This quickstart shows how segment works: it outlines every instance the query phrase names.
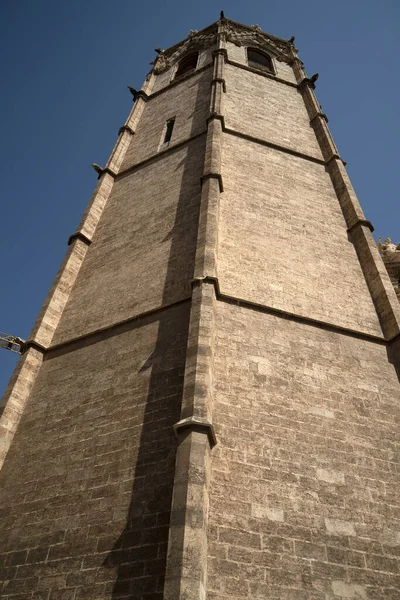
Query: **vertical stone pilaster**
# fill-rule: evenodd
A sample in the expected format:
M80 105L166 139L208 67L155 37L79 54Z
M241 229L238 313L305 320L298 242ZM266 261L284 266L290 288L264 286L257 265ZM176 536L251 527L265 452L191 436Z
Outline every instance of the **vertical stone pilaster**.
M345 168L345 165L339 154L327 124L327 118L322 112L314 93L314 84L307 77L302 63L293 49L293 55L292 66L310 118L310 123L313 127L324 158L326 162L326 168L330 176L347 225L349 236L355 247L366 282L376 309L385 338L389 340L400 334L400 305L372 235L373 228L370 222L366 220Z
M213 394L213 355L215 322L217 264L219 195L223 190L221 171L222 117L223 94L225 90L224 65L226 52L223 48L224 40L221 32L224 22L219 22L218 48L214 53L214 70L211 92L204 169L201 180L202 190L199 219L194 279L192 283L192 301L181 413L181 419L175 426L178 442L170 527L165 588L164 595L165 600L205 600L207 593L208 512L209 502L208 493L210 474L210 452L216 441L212 420Z
M103 173L100 178L95 190L87 207L76 232L72 237L78 234L82 234L84 236L91 242L95 231L113 186L114 180L113 176L108 173Z
M194 281L185 373L183 402L180 421L174 426L178 441L168 549L166 579L164 596L165 600L202 600L206 599L207 569L208 493L210 473L210 452L216 441L211 421L212 415L212 392L213 388L212 375L215 296L214 283L201 281Z
M204 170L202 178L202 192L199 221L195 269L194 278L217 277L217 263L219 204L219 196L223 189L221 166L222 130L223 122L223 95L225 91L224 67L226 58L226 50L224 46L224 34L218 33L218 48L213 52L214 64L213 78L211 88L210 114L208 120L208 124Z
M0 405L0 470L1 468L13 438L22 413L43 359L43 352L39 349L31 347L24 354L20 359L5 392Z
M50 345L77 276L88 249L88 242L76 236L72 241L55 279L28 339L28 344L31 343L47 349Z
M51 343L81 266L91 243L97 226L113 187L115 175L119 170L133 134L144 108L146 92L150 91L154 83L155 76L152 72L143 85L143 95L136 100L125 125L121 128L118 139L105 168L101 174L97 185L76 232L70 236L68 250L27 341L28 350L20 360L1 402L0 411L0 469L8 451L30 393L42 363L44 353Z
M124 126L120 127L118 139L110 156L105 168L110 170L111 172L118 173L132 138L135 132L146 103L146 98L153 88L156 77L152 71L146 79L141 89L141 92L136 99Z

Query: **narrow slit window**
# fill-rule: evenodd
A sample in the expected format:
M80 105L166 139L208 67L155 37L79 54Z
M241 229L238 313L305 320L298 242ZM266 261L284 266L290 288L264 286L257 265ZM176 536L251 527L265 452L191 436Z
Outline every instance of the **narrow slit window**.
M169 143L171 139L175 121L175 118L167 120L165 135L164 137L163 144L165 144Z

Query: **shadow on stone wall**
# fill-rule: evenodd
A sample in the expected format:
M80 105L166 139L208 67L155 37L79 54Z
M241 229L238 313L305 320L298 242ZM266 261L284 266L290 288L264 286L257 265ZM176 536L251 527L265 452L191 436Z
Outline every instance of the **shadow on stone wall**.
M400 383L400 337L399 337L389 345L387 347L388 360L394 367L396 371L397 376Z
M116 569L116 578L111 595L112 599L120 598L162 600L163 592L175 463L176 441L172 426L179 420L183 388L183 380L190 311L190 305L187 301L176 316L167 310L160 315L158 333L153 352L141 370L151 369L151 373L129 508L125 527L105 561L104 566ZM163 305L171 301L171 290L182 277L187 277L187 290L190 297L190 280L193 276L201 189L200 182L204 160L205 135L199 146L198 141L187 144L187 154L175 170L183 169L174 225L162 243L170 246L167 272L164 284ZM192 115L194 130L195 121L202 112L199 108L202 93L204 102L204 82L200 79L195 108ZM183 237L190 241L183 250L182 243Z

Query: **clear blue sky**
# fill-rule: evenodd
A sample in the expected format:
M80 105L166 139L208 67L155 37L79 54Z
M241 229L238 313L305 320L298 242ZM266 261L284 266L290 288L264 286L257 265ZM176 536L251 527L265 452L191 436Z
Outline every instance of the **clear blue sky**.
M400 86L398 63L400 52L400 2L396 0L317 0L225 0L223 4L210 1L178 0L142 2L131 0L71 0L64 2L49 0L4 0L0 9L0 49L2 58L0 108L1 231L0 254L2 292L0 296L0 330L26 338L66 250L68 237L75 229L96 183L96 175L89 165L94 162L104 165L133 101L126 86L140 87L158 46L165 48L186 37L190 29L200 29L217 20L222 9L229 18L248 24L259 24L264 30L284 38L296 37L296 43L309 75L320 72L316 91L341 154L348 163L348 170L367 217L373 222L377 234L400 241L398 189L399 129L398 101ZM12 354L0 349L0 396L3 391L16 361Z

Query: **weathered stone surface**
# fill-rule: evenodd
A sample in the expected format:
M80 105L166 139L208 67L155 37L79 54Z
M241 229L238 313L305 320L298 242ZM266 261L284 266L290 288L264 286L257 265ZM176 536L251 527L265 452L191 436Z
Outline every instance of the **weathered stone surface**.
M193 276L199 206L201 190L200 180L205 138L197 138L186 145L161 157L116 181L102 218L65 310L64 316L52 342L57 344L114 324L168 304L190 297L190 281Z
M222 291L230 295L363 332L382 336L380 324L353 246L348 240L345 222L330 179L323 166L231 135L225 135L223 142L222 167L225 190L221 199L219 237L220 241L218 271Z
M227 91L225 101L225 120L226 126L234 130L270 143L274 143L322 160L322 154L308 116L303 100L297 89L258 74L244 70L228 64L226 70L226 81Z
M78 598L117 598L123 589L134 595L135 590L155 595L161 593L166 553L176 441L172 426L179 419L189 311L189 303L124 326L62 350L47 354L0 477L2 524L0 560L4 561L2 593L4 597L37 589L60 598L76 592Z
M400 593L400 539L398 535L399 499L393 491L398 483L398 455L397 450L400 390L395 369L388 361L384 345L320 329L219 301L217 305L214 375L214 422L219 443L213 451L210 488L209 571L211 599L223 599L234 581L240 582L239 598L313 598L313 590L330 597L384 598L383 585Z
M266 600L397 600L400 596L400 528L398 429L400 421L400 308L394 291L307 76L292 43L224 19L161 53L130 113L99 182L32 333L34 342L20 361L2 404L0 458L6 458L0 476L0 595L7 600ZM246 45L270 52L277 78L247 66ZM198 50L197 70L172 81L181 57ZM161 145L167 119L176 117L171 143Z

